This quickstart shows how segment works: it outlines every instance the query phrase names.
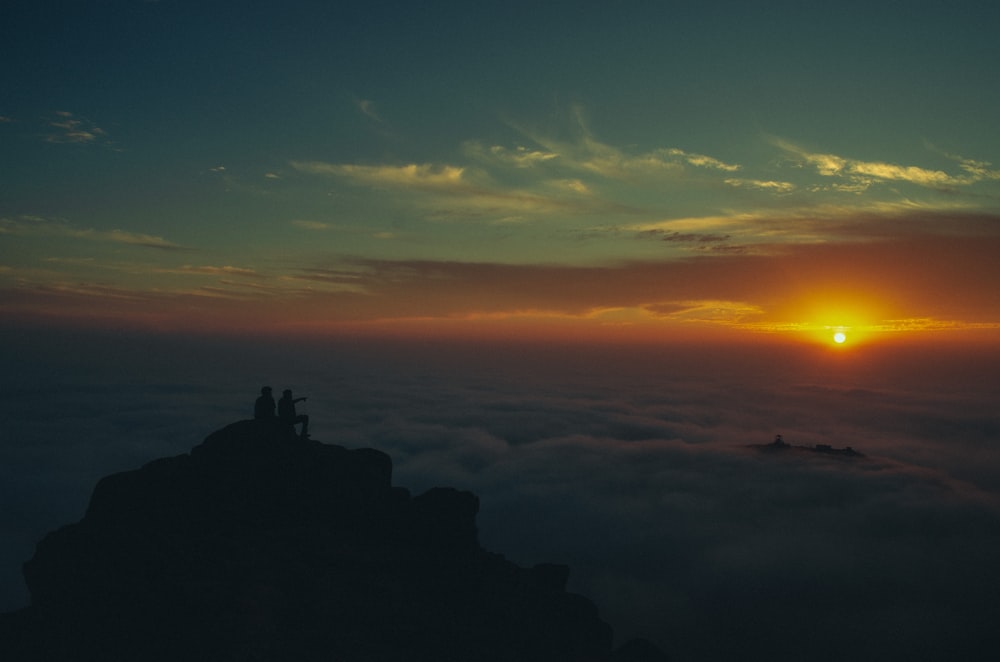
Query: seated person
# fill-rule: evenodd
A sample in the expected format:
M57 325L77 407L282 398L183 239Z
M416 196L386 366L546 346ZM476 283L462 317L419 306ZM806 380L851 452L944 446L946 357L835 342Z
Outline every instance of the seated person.
M261 388L261 394L255 402L254 411L254 419L271 419L275 418L275 402L272 395L272 390L270 386L265 386Z
M309 419L307 415L297 415L295 407L295 403L306 400L308 397L292 398L292 390L286 389L283 394L277 405L278 411L278 417L281 422L293 425L302 422L301 438L308 438L308 423Z

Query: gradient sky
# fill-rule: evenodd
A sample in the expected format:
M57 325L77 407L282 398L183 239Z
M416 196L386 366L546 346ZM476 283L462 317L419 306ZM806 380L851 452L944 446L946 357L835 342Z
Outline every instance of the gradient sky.
M1000 320L1000 96L996 80L1000 10L995 2L920 3L566 2L401 3L108 1L71 3L39 1L5 4L0 30L4 66L0 77L0 311L7 318L190 329L383 329L397 332L705 337L711 333L825 339L842 326L851 339L937 335L995 341Z

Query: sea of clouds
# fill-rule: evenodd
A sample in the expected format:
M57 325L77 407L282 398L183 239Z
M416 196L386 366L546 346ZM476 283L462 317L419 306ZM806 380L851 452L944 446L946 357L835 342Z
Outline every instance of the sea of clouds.
M214 430L251 415L253 401L263 383L310 397L298 410L310 415L313 438L350 447L373 446L392 455L395 483L416 493L440 484L471 490L480 496L479 535L484 546L518 563L559 562L571 565L570 589L592 598L621 641L638 635L652 639L677 660L889 660L992 659L1000 645L1000 562L1000 381L997 358L961 351L856 353L854 357L771 347L626 347L345 340L293 344L272 340L210 340L192 337L6 330L3 334L0 465L0 610L14 609L28 602L19 569L44 533L80 518L97 479L160 457L186 452ZM769 443L779 433L790 444L852 446L866 457L853 459L809 453L765 454L747 446Z

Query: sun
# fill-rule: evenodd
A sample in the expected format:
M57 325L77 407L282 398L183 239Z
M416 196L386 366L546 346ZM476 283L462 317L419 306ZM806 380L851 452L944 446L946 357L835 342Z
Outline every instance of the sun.
M847 338L846 333L839 331L833 335L834 342L838 344L842 344L846 342Z

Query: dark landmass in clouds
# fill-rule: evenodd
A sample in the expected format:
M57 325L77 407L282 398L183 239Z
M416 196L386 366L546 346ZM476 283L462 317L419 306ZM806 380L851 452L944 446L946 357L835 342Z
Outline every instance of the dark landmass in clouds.
M2 572L3 609L19 608L28 600L17 570L45 532L81 516L90 488L100 476L185 450L206 430L248 415L253 398L263 382L307 396L313 434L346 447L374 446L392 455L396 480L417 492L441 484L472 490L481 497L480 538L484 546L526 565L557 559L573 567L569 590L592 597L620 640L647 636L677 660L895 660L992 659L998 649L1000 526L1000 424L994 407L1000 393L998 356L949 346L855 351L850 358L766 347L642 347L622 348L330 341L295 347L275 340L227 342L175 337L77 335L69 346L64 336L5 332L3 367L9 378L0 405L10 435L1 447L4 496ZM862 463L809 454L773 458L745 447L770 442L779 432L790 444L850 446L866 454Z

